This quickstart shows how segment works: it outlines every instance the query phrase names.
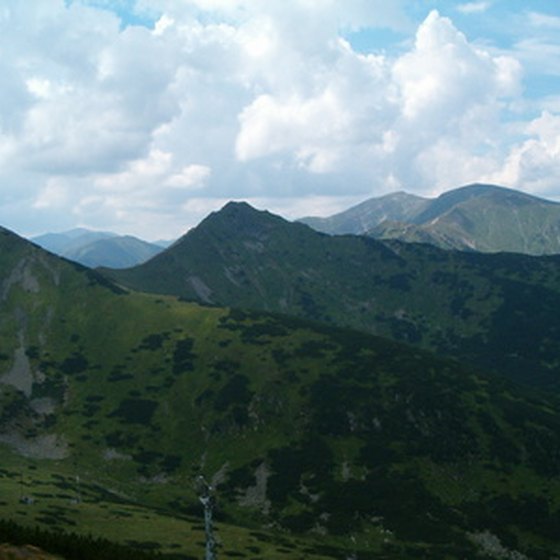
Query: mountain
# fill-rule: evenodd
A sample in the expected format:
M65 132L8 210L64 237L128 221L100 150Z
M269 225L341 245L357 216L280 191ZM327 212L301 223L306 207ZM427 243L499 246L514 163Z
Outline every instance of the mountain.
M94 268L101 266L116 268L127 268L145 262L160 252L163 247L143 241L133 236L120 236L96 240L79 248L65 251L64 256L69 259L89 267Z
M430 200L402 192L398 192L367 200L345 211L326 218L314 217L303 218L298 220L318 231L330 234L364 234L385 221L407 222L424 209Z
M487 185L473 185L445 193L433 201L424 211L415 216L412 223L382 223L368 233L377 238L396 238L406 241L417 241L428 242L444 248L490 252L507 251L537 255L560 253L560 204L528 195L518 191Z
M245 203L229 203L219 212L212 214L167 250L143 265L120 271L103 270L104 274L121 285L144 291L172 295L200 302L279 312L378 334L468 361L479 366L500 371L515 379L542 386L560 384L557 371L560 353L556 343L560 333L560 319L556 311L560 306L560 257L535 257L511 254L495 255L444 251L428 245L382 242L362 236L331 236L319 233L300 223L291 223L269 213L255 210Z
M159 295L125 292L93 271L53 256L6 230L0 231L0 475L0 515L18 524L99 536L176 558L200 558L203 554L202 512L192 483L201 473L211 483L217 495L216 521L222 557L325 560L353 555L357 558L484 558L490 549L518 558L549 558L558 553L557 528L560 521L560 426L557 397L515 386L504 379L383 338L275 314L202 306ZM236 222L243 235L271 236L284 220L258 212L251 221ZM232 222L253 211L243 205L228 206L225 213Z
M121 236L107 232L96 232L78 228L67 232L55 234L47 234L32 238L32 241L44 248L58 255L92 268L103 266L114 268L125 268L144 262L157 254L163 249L163 245L149 243L132 236Z
M406 212L391 211L367 214L361 210L371 206L377 209L382 201L388 198L372 199L346 211L328 218L302 220L315 229L332 234L352 233L369 235L378 239L397 239L408 242L429 243L445 249L472 250L486 252L515 252L535 255L560 254L560 203L538 198L519 191L491 185L474 184L446 192L435 199L418 199L417 204L412 204ZM412 195L398 193L388 196L406 200Z
M110 232L93 231L83 228L76 228L65 232L55 233L48 233L33 237L30 240L45 249L60 256L64 256L65 252L79 249L95 241L115 237L118 235Z

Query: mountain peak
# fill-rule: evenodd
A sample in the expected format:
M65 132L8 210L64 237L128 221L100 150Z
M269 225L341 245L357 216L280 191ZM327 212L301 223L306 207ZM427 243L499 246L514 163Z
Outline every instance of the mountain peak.
M235 201L233 200L226 203L219 212L229 212L250 211L258 211L246 201Z
M223 230L228 235L253 236L258 235L282 223L287 223L284 219L267 211L259 210L244 201L230 201L218 211L212 213L197 226L192 232L198 231L202 231L206 232L210 230L217 232Z
M441 216L447 212L463 204L473 202L479 199L485 201L501 205L505 204L518 206L530 203L538 203L548 205L557 205L557 203L536 197L532 195L520 191L497 185L477 183L473 183L443 193L431 202L424 211L414 216L412 222L415 224L425 224Z
M319 231L330 234L364 234L380 223L387 220L396 221L405 221L423 209L429 200L418 196L409 194L403 191L398 191L375 198L368 199L344 211L325 218L313 217L302 218L298 220Z

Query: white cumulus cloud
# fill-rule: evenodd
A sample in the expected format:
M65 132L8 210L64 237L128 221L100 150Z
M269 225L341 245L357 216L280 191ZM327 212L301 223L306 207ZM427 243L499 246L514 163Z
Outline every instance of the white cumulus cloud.
M539 194L557 194L558 183L560 176L560 114L555 114L545 111L537 118L527 124L524 131L528 139L515 145L511 150L502 168L490 176L492 180L529 190Z
M536 119L522 115L524 63L537 58L534 35L522 36L511 52L497 52L471 42L448 17L434 11L413 27L405 1L347 0L122 0L5 0L0 11L0 167L4 181L0 188L0 223L15 223L16 213L22 229L34 229L43 219L66 224L73 215L82 225L152 233L154 238L176 235L201 217L200 212L230 198L255 200L274 208L307 214L399 188L422 193L489 176L522 186L524 180L541 185L535 177L539 166L552 177L560 178L554 137L557 118L553 109ZM387 28L407 39L393 52L359 53L344 36L351 32ZM533 12L529 19L531 29L555 30L556 18ZM482 12L490 2L471 2L457 5L465 13ZM154 22L151 27L126 23L117 15L126 11L137 19ZM548 57L554 62L558 43L547 35ZM510 136L514 120L516 137Z

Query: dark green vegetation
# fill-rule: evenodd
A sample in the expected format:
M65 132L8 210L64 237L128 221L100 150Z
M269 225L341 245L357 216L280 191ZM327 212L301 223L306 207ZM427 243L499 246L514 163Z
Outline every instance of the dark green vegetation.
M291 223L269 213L258 211L243 203L230 203L220 212L213 214L173 246L142 266L122 271L104 271L107 275L124 285L140 290L178 295L188 300L286 313L331 324L341 325L385 336L468 361L476 366L497 371L513 379L544 387L559 387L560 335L560 256L540 258L513 254L486 254L446 251L428 245L378 241L360 236L330 236L316 232L303 224Z
M57 259L4 230L0 232L1 440L16 453L2 449L0 514L22 524L87 533L165 554L170 558L201 558L203 543L201 513L192 485L200 472L218 488L220 555L226 558L315 559L342 558L355 552L358 558L478 558L492 544L541 560L558 553L556 528L560 522L560 424L557 397L540 395L425 352L373 336L276 315L181 303L172 298L122 292L96 273ZM385 248L388 264L398 257Z
M49 552L64 556L64 560L155 560L162 557L152 553L147 553L140 550L113 543L105 539L79 535L73 533L50 531L38 527L30 528L11 521L0 520L0 542L4 543L8 542L14 545L25 545L31 542ZM35 558L40 559L44 556L38 551L31 551L32 555L22 555L21 558ZM4 558L2 549L0 547L0 558Z
M507 251L537 255L560 253L560 207L558 203L542 199L517 191L491 185L480 185L476 184L446 192L435 199L425 199L402 193L398 193L366 201L357 206L328 218L308 218L301 220L316 230L332 234L366 234L379 239L398 239L403 241L429 243L442 248L491 252Z

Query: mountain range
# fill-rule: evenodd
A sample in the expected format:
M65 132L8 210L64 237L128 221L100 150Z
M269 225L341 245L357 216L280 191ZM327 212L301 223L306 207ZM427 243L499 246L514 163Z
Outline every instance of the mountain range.
M429 243L441 248L489 252L513 252L537 255L560 253L560 204L511 189L492 185L474 184L446 192L434 199L423 198L401 192L371 199L345 211L327 218L305 218L300 220L319 231L331 234L356 234L367 235L380 239L398 239L403 241Z
M434 200L400 192L367 200L356 206L327 218L310 217L298 220L318 231L334 235L352 234L369 236L378 239L397 239L402 241L428 243L442 248L486 252L515 252L534 255L560 254L560 204L503 187L476 184L448 191ZM128 268L145 262L172 244L168 241L147 242L132 236L122 236L112 233L77 228L63 233L48 233L30 239L49 251L89 267Z
M222 557L326 560L330 558L486 558L492 551L518 558L549 559L558 553L557 528L560 522L560 430L557 395L521 387L502 377L417 348L364 333L277 314L184 302L174 297L126 291L99 273L59 258L0 228L0 439L2 451L0 515L21 524L94 534L165 554L167 558L199 558L203 553L202 513L192 483L201 473L213 484L218 499L217 525ZM238 245L202 245L192 258L213 261L220 246L223 254L212 270L219 271L231 250L263 263L263 269L246 271L250 289L272 290L264 280L271 262L265 252L275 250L289 263L291 241L297 243L302 279L314 275L307 260L329 237L242 204L229 204L188 235L189 242L230 240ZM339 269L367 254L375 257L375 266L407 272L403 251L363 237L360 248L346 247L344 264L331 245L324 246ZM177 261L186 247L183 241L162 254L161 271L171 262L178 276L207 300L219 293L207 290L209 277L185 276ZM522 291L531 292L530 276L539 273L545 286L553 259L534 259L540 266L534 273L528 256L526 270L515 264ZM232 286L244 285L243 274L229 267ZM489 297L502 301L504 285L516 289L511 278ZM480 287L481 277L473 277L464 294ZM500 264L504 279L513 265L506 260ZM444 254L432 248L435 262ZM511 352L523 351L509 340ZM455 268L462 278L466 263ZM344 247L355 238L341 238Z
M558 387L560 319L556 311L560 306L560 256L536 257L505 253L497 255L443 250L429 245L376 240L363 236L332 236L320 233L301 223L292 223L265 211L259 211L244 203L229 203L220 211L212 214L168 249L142 265L119 271L103 269L103 274L120 285L136 290L179 296L184 299L208 304L277 312L372 333L465 360L477 366L498 371L514 379L535 385Z
M45 234L31 238L33 242L45 249L58 255L92 268L103 266L114 268L126 268L144 262L158 253L167 245L163 241L161 245L147 242L129 235L122 236L109 232L92 231L82 228L77 228L66 232Z

